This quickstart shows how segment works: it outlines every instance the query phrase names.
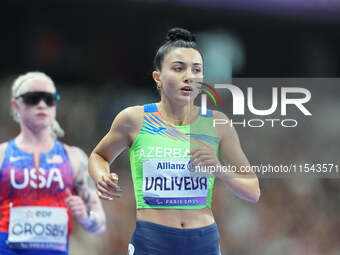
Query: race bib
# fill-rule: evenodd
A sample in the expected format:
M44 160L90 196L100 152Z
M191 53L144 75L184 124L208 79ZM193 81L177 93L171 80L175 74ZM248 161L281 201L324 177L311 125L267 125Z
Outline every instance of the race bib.
M12 207L10 210L10 214L9 235L7 243L9 247L16 249L26 249L67 251L68 221L68 216L66 208L31 206L23 206L21 207Z
M190 161L187 159L143 159L143 192L146 203L151 205L172 206L185 206L202 205L206 204L207 196L209 185L209 175L193 176L190 171Z

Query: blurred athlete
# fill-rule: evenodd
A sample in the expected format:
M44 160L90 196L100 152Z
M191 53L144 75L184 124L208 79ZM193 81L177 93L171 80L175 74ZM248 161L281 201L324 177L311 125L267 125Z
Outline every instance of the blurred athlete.
M241 148L238 137L234 128L226 125L213 126L213 118L227 119L224 113L208 110L205 115L192 103L200 90L197 81L203 80L203 60L193 35L187 30L176 28L169 31L164 44L159 48L154 60L155 66L153 77L161 96L161 102L126 108L117 115L108 134L101 140L92 153L89 160L89 172L97 183L97 191L101 199L110 200L120 196L121 190L118 184L118 176L110 171L109 165L124 150L129 148L132 175L136 201L137 217L136 228L129 245L129 254L139 255L144 254L152 255L195 254L220 254L218 230L211 209L212 192L215 176L221 179L238 197L256 203L260 195L259 183L255 173L229 173L217 170L223 167L217 156L239 168L250 165ZM199 169L216 168L215 174L207 174Z
M100 201L96 193L95 186L88 174L88 159L85 153L77 147L69 146L58 141L57 137L63 135L63 131L56 120L56 105L60 98L53 82L46 74L39 72L30 72L17 78L12 87L12 112L14 119L20 124L20 134L14 139L0 145L0 255L14 255L18 254L29 255L37 254L50 255L63 255L68 254L68 239L72 229L71 214L75 217L89 233L102 234L105 230L105 215Z

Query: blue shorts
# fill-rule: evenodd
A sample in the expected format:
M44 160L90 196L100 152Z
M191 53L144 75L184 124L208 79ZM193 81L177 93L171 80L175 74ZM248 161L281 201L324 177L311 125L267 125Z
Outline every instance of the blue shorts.
M36 254L43 255L68 255L68 252L56 251L45 251L39 250L17 249L13 249L9 248L6 242L8 238L8 233L0 232L0 254L3 255L38 255Z
M136 228L131 239L129 246L129 255L183 255L191 254L193 255L197 254L212 255L220 255L219 234L216 223L205 227L190 229L182 229L170 227L149 222L143 221L136 221Z

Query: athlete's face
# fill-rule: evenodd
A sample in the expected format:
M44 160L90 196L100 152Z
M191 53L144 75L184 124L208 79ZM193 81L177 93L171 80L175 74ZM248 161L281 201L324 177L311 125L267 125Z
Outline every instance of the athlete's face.
M18 99L12 99L12 105L19 114L21 123L28 127L35 129L41 129L49 127L52 123L55 118L56 114L56 105L48 106L44 100L40 100L36 105L25 104L23 98L19 97ZM50 82L46 80L40 79L33 79L25 82L20 90L20 95L30 92L40 92L55 93L56 91L54 85Z
M154 72L153 76L158 86L161 90L162 96L164 96L171 101L181 104L186 104L193 101L199 93L200 84L197 82L202 81L203 75L203 63L201 55L197 50L190 48L176 48L169 52L165 57L162 64L162 70L159 72Z

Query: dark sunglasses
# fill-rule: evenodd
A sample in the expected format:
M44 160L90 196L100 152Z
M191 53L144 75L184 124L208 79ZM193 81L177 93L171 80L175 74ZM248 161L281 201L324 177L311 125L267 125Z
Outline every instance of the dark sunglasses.
M60 99L60 95L57 93L52 93L36 91L34 92L28 92L18 96L14 99L17 99L22 98L24 103L24 104L33 106L36 105L42 100L46 103L47 106L52 106L56 105L57 101L61 100Z

